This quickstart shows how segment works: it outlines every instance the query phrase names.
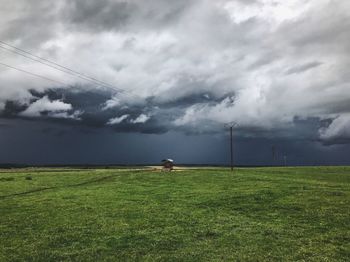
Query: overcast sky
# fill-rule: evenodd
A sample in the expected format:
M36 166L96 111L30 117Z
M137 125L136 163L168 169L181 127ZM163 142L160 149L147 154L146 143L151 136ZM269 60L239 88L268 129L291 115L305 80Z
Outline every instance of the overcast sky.
M235 154L238 164L272 164L271 147L277 147L279 163L283 163L285 154L290 164L350 164L350 103L350 1L329 0L142 0L57 0L53 1L0 0L0 163L136 163L155 162L167 156L184 163L228 163L228 138L225 123L235 121ZM103 82L86 81L28 58L30 53L75 71Z

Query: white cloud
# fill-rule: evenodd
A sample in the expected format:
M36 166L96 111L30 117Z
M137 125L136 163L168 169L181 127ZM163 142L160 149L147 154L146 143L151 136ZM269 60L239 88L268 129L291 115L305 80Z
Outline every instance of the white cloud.
M126 115L122 115L122 116L109 119L109 122L108 120L107 125L113 125L118 124L125 120L129 115L127 113Z
M148 120L149 120L150 117L144 114L140 114L138 117L130 121L130 122L134 124L139 123L144 123Z
M228 1L224 5L224 7L228 12L232 20L236 23L240 23L245 22L249 19L254 18L258 18L269 22L273 26L277 25L284 21L289 20L296 19L310 8L311 8L313 4L318 4L325 0L318 0L317 2L314 0L307 1L301 0L261 0L248 4L243 1Z
M72 114L68 114L68 111L72 110L72 105L70 104L65 103L59 100L55 100L51 101L47 96L42 97L42 98L37 100L31 104L30 104L28 108L19 114L19 115L27 117L38 117L42 116L43 113L47 113L48 116L55 118L78 118L79 112L75 112Z
M320 129L320 138L325 141L338 140L346 140L344 139L350 140L350 114L346 114L338 117L333 120L332 122L328 127Z
M119 97L116 96L111 99L107 100L103 106L102 110L107 110L111 108L116 107L121 105L121 102Z
M73 113L63 112L49 112L48 115L49 117L56 118L61 118L68 119L81 120L80 116L84 113L83 112L78 110L79 111L74 111Z

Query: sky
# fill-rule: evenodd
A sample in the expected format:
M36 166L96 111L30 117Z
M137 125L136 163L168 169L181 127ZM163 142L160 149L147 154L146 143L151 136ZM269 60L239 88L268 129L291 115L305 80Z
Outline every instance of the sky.
M330 0L142 0L58 0L52 1L0 0L0 163L45 164L131 164L156 163L165 158L173 158L177 163L212 164L229 164L229 133L226 123L234 123L234 159L236 165L313 165L350 164L350 12L350 2Z

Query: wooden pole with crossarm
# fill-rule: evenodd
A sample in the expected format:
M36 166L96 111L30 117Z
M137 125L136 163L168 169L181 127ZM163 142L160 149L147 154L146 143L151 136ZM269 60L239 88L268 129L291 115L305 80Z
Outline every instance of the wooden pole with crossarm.
M224 125L227 127L229 127L230 131L230 166L232 172L233 170L234 163L233 154L233 127L237 126L237 123L235 122L231 122Z

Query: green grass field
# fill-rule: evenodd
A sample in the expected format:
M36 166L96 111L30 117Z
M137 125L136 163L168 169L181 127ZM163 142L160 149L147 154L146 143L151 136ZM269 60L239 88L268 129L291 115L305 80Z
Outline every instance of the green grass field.
M232 173L226 169L200 169L166 173L150 171L107 169L86 170L70 169L23 169L8 171L0 170L0 261L7 261L281 261L349 261L350 255L350 167L309 167L305 168L241 168Z

